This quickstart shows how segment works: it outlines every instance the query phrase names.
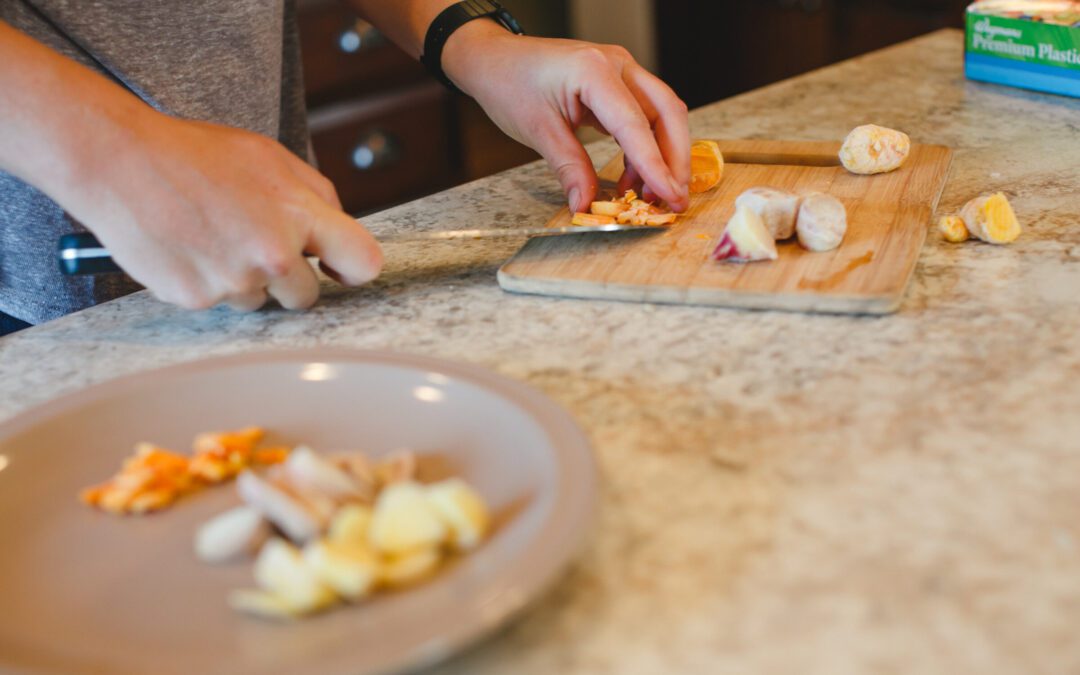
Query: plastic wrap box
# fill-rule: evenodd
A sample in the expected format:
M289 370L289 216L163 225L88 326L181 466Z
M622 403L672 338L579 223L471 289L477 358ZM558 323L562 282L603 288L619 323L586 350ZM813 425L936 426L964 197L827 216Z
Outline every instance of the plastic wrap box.
M965 71L970 79L1076 97L1080 97L1080 0L980 0L969 6L966 14Z

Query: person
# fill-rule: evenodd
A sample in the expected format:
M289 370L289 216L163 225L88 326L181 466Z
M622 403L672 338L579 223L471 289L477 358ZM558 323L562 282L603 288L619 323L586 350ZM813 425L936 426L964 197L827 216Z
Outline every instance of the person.
M360 224L344 213L332 184L310 164L300 71L295 0L194 0L178 3L137 0L0 0L0 332L39 323L143 287L164 301L195 310L223 303L242 311L256 310L273 297L287 309L310 307L319 295L317 276L303 254L316 255L326 273L344 285L361 285L377 277L383 261L378 243ZM515 35L490 18L461 25L445 42L440 65L453 84L476 100L505 133L540 152L558 178L573 210L587 210L599 187L594 169L574 130L588 124L612 135L629 158L621 186L638 185L679 211L687 206L690 169L687 107L667 85L641 67L623 47ZM453 0L349 0L349 5L413 57L420 57L428 27ZM63 234L85 228L94 233L128 275L68 278L59 273L55 260L56 240Z

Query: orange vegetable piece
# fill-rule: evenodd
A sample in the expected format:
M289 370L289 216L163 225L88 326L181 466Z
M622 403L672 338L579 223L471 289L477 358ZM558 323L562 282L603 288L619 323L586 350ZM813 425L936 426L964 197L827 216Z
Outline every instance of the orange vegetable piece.
M256 447L265 435L263 429L255 426L239 430L199 434L193 442L195 455L190 458L147 443L141 443L136 446L134 455L124 460L120 471L108 481L82 490L78 497L86 504L116 514L132 513L139 514L159 510L169 506L182 496L196 490L204 483L219 483L232 478L253 464L276 464L286 460L290 448L280 446L263 448Z
M253 452L253 462L256 464L265 465L278 464L283 462L287 459L290 452L290 448L283 446L278 447L273 447L257 449Z
M622 201L595 201L591 203L590 210L592 214L611 217L616 217L627 209L627 204Z
M712 189L719 183L723 175L724 167L724 158L716 141L699 140L692 143L691 150L691 172L690 193L695 194L702 193Z
M575 213L572 220L572 224L576 226L598 226L614 224L616 220L613 216L597 215L589 213Z

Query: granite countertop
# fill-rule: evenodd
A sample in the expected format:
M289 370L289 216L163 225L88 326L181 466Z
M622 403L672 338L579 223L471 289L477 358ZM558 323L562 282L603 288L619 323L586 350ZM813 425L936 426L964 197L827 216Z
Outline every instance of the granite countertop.
M386 276L365 290L329 289L312 312L185 313L138 294L0 341L0 419L68 390L129 372L211 355L258 349L320 345L387 348L470 361L533 384L569 409L593 438L602 474L602 512L592 543L565 581L526 616L490 641L438 669L439 673L902 673L1080 673L1080 207L1080 101L964 81L961 68L962 34L945 31L716 104L691 115L695 136L839 140L852 126L869 121L906 130L917 141L950 145L957 153L940 209L952 211L976 193L996 188L1007 192L1027 230L1015 246L949 245L932 233L899 314L876 318L553 299L505 294L496 285L495 272L520 241L389 247ZM563 198L544 166L530 165L367 218L372 229L513 226L545 222ZM615 146L605 142L590 147L599 164L609 158Z

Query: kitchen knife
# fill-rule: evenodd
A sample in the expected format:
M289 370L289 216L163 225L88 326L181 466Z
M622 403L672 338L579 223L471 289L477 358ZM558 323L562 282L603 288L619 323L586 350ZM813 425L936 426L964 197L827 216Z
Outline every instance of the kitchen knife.
M481 229L415 232L401 232L375 236L380 243L469 240L499 238L511 238L596 233L661 231L669 229L663 226L620 224L583 226ZM123 271L113 261L107 249L90 233L74 233L60 237L58 249L58 259L62 273L66 275L89 275L111 273Z

